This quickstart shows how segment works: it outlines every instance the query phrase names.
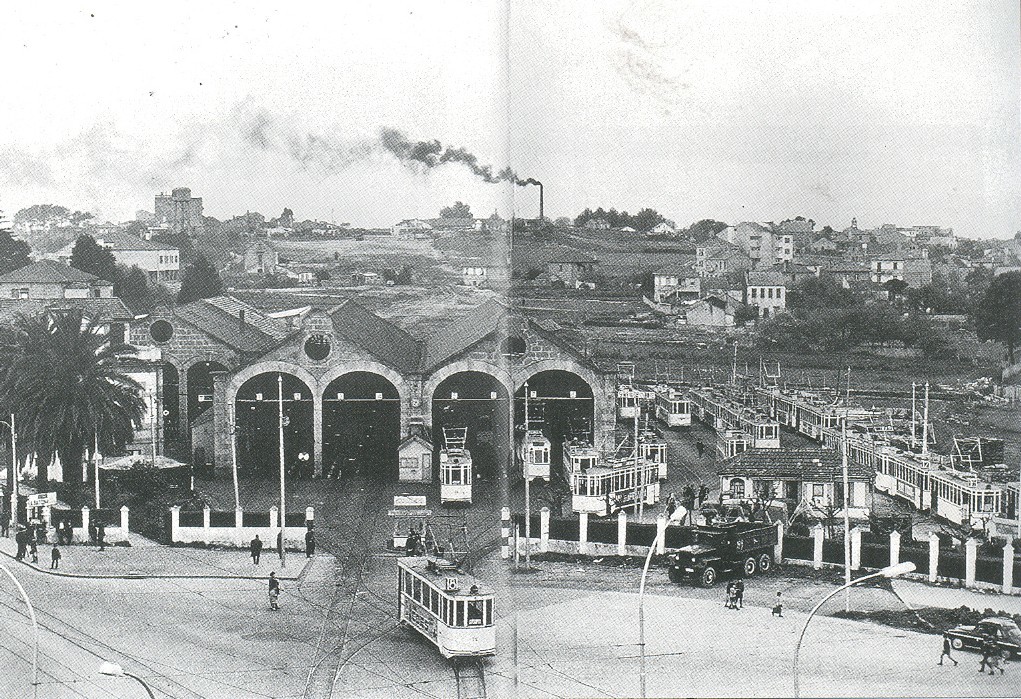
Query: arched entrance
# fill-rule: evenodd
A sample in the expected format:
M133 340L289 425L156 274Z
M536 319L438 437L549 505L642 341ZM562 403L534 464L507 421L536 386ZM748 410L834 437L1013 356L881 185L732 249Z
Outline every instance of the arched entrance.
M312 390L305 382L291 374L283 372L265 372L249 378L238 390L235 404L238 468L240 473L255 477L272 477L279 473L279 414L282 400L284 419L283 435L284 441L284 465L289 476L311 475L314 438L314 406Z
M438 384L432 395L432 426L435 449L434 464L438 464L439 452L443 445L443 427L468 427L467 446L471 452L476 473L484 479L493 479L503 469L509 450L510 402L507 388L493 375L477 371L463 371L452 374Z
M564 370L546 370L534 374L527 379L530 427L534 429L540 425L542 430L552 442L552 457L551 466L559 473L562 469L563 444L566 438L579 437L592 441L594 437L594 391L587 381L575 373ZM525 384L515 392L515 413L516 437L520 438L525 420Z
M397 450L400 440L400 415L401 403L398 389L386 378L373 372L354 371L339 376L329 383L323 394L323 477L337 477L357 474L375 478L395 478L397 474Z
M187 371L188 407L188 419L192 422L213 405L213 372L226 372L228 368L219 362L213 361L202 361L191 365Z
M176 445L179 437L180 403L179 397L180 385L180 377L177 367L169 362L163 362L162 367L163 426L165 443L169 445Z

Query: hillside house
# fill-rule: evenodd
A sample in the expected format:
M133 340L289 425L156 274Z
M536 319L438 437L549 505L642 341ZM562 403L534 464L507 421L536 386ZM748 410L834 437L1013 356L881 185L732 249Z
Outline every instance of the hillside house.
M695 270L700 277L711 277L720 276L736 272L743 272L752 268L752 261L743 250L732 244L719 240L714 240L696 247L696 255Z
M147 229L142 236L134 236L113 227L93 236L96 243L112 253L116 262L129 267L136 266L145 272L152 282L159 283L178 280L180 276L180 256L179 249L173 246L152 240L152 231ZM77 239L53 252L44 254L40 258L58 261L69 266Z
M779 232L769 226L753 222L743 222L734 226L730 226L717 234L718 238L740 248L750 258L755 269L766 269L778 264L793 260L794 248L792 235Z
M746 272L744 302L748 305L755 307L760 318L770 318L786 311L787 279L783 272L776 270L761 271L755 270Z
M610 223L604 218L592 218L584 224L584 228L591 230L610 230Z
M903 280L912 288L919 288L932 282L932 264L927 258L919 257L913 257L897 254L886 254L874 257L869 260L871 282L878 284L884 284L893 279Z
M676 229L670 224L664 221L651 228L648 232L650 235L663 236L672 236L676 234Z
M402 220L391 227L391 233L395 236L407 238L417 238L420 236L426 236L431 235L433 228L429 223L419 219Z
M577 288L580 282L590 277L596 272L599 261L593 257L583 253L569 250L563 250L551 256L546 266L546 270L553 279L561 281L566 287Z
M654 286L653 301L659 303L685 302L698 300L701 294L701 278L695 273L693 268L675 267L667 267L653 273Z
M769 501L783 501L791 514L799 510L811 517L843 516L845 499L843 492L841 456L837 450L818 448L792 449L762 449L753 448L721 462L717 468L724 497L740 500L752 500L759 498ZM871 512L873 493L873 470L853 461L848 463L850 496L847 500L850 518L866 519Z
M272 275L277 273L280 265L279 253L273 246L266 242L260 240L249 246L243 254L242 264L245 273L254 274L265 274Z
M731 298L714 295L710 295L686 307L685 312L686 324L692 326L726 328L735 326L735 314L740 305Z
M113 298L113 283L53 260L41 260L0 276L0 299L26 300L31 299L58 299Z

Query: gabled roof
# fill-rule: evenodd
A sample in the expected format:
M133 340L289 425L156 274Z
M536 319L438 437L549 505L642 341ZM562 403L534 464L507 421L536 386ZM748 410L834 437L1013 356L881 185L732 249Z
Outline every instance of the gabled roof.
M765 449L757 448L748 450L738 455L725 460L717 468L718 475L726 477L738 477L742 476L781 479L793 479L824 482L832 482L842 479L842 466L840 454L836 450L817 448L793 449ZM848 467L849 479L857 481L871 481L874 474L874 470L849 460Z
M422 356L422 369L427 370L436 366L480 341L488 335L498 329L508 310L503 304L493 298L450 324L441 328L425 341Z
M761 270L757 271L751 271L747 272L746 281L748 286L786 286L787 282L787 277L783 272L774 270Z
M565 248L552 253L548 259L548 263L561 264L578 263L587 264L598 263L597 259L585 253Z
M0 300L0 325L11 323L18 315L33 316L47 310L72 310L79 311L84 315L94 317L100 322L131 321L135 316L119 298L96 298L64 299L53 299Z
M53 260L42 260L12 271L0 277L0 284L7 283L35 283L69 285L89 285L99 282L109 285L113 283L101 279L93 275Z
M353 301L347 301L330 313L335 333L365 350L383 363L403 371L413 372L418 369L423 352L422 343L395 324L373 313Z
M179 249L177 247L157 241L149 240L128 234L118 230L111 230L98 236L103 242L103 246L111 249L115 251L136 251L140 250L149 251L174 251Z
M239 351L247 353L262 354L276 347L293 332L285 323L265 315L256 309L228 296L221 296L200 300L175 309L174 316ZM240 315L245 311L245 318L242 324Z

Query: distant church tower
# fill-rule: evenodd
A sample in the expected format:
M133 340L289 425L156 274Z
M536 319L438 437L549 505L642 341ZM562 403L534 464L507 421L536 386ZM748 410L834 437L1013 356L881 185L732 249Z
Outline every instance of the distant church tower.
M858 228L857 224L857 220L856 217L852 217L851 227L852 229L856 229Z

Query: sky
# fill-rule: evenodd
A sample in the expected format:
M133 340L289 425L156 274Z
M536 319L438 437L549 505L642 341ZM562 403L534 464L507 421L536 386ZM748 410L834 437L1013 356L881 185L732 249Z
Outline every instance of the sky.
M57 203L118 222L153 207L153 195L183 185L204 199L205 213L222 219L252 210L273 218L289 206L298 217L383 227L409 217L432 217L454 200L468 201L476 215L536 215L537 191L506 182L486 183L461 162L419 162L408 149L397 151L380 134L400 132L411 142L435 140L482 163L544 181L546 216L574 216L586 207L655 208L683 226L697 219L778 221L798 214L843 229L856 216L860 226L942 224L969 238L1009 237L1021 228L1021 21L1016 1L916 2L641 2L391 2L367 9L340 3L201 3L184 0L171 6L118 2L7 7L0 56L5 66L0 131L0 207L8 216L31 203Z

